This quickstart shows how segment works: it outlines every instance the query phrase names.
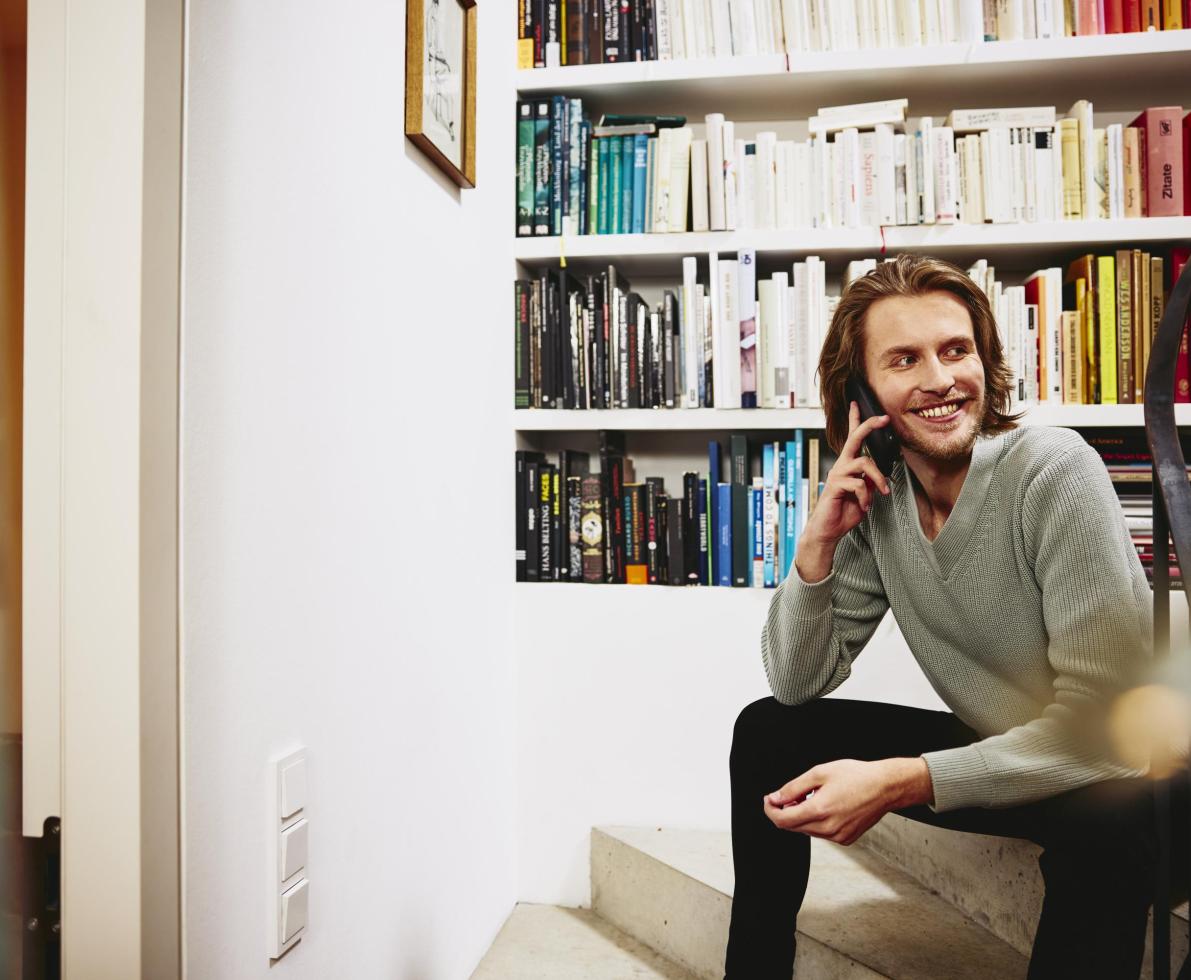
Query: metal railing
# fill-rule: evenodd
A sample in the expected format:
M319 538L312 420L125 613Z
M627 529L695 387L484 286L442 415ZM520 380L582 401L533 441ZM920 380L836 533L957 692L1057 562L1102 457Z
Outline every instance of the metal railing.
M1187 593L1187 573L1191 566L1191 490L1175 418L1174 400L1176 363L1183 332L1191 311L1191 262L1186 265L1174 286L1153 341L1145 380L1144 399L1145 428L1153 466L1153 546L1154 658L1170 657L1169 539L1173 541L1175 555L1184 585L1184 597L1191 612L1191 593ZM1161 779L1155 783L1158 854L1157 880L1153 913L1153 980L1170 980L1171 871L1172 862L1170 782ZM1178 972L1178 980L1191 980L1191 954ZM1186 772L1175 778L1191 778Z

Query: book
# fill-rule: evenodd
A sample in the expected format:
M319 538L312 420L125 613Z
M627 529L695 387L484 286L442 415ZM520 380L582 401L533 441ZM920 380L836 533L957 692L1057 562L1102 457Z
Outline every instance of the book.
M1183 154L1182 108L1177 106L1148 107L1131 122L1130 126L1140 131L1145 187L1145 215L1150 217L1163 216L1180 216L1184 214L1184 194L1185 180Z

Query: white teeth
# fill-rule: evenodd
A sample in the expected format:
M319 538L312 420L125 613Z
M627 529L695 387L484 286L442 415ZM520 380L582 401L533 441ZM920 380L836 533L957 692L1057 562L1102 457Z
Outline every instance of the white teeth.
M945 417L953 413L963 403L947 403L947 404L924 410L918 410L918 414L924 417L933 418Z

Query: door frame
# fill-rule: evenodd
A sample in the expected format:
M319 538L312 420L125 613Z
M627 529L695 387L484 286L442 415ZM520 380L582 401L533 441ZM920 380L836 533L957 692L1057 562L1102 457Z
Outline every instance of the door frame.
M180 977L182 973L178 440L185 2L178 0L35 0L28 8L28 49L23 516L23 833L40 837L46 816L61 816L62 962L64 977Z

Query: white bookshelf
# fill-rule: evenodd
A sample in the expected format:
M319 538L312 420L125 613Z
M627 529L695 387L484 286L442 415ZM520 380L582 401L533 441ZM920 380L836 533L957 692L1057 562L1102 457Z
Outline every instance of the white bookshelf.
M652 61L520 70L515 81L522 95L556 92L581 97L596 110L611 110L627 104L648 104L651 111L681 112L699 120L708 111L720 111L738 119L763 118L778 107L783 117L808 116L820 105L863 101L889 93L910 98L912 114L942 112L963 104L1039 104L1088 97L1110 110L1168 103L1189 85L1191 74L1191 30L1183 30L1066 38L841 51L691 60ZM1046 98L1038 98L1039 86L1044 86Z
M760 431L805 429L820 430L824 428L824 413L818 408L779 409L663 409L575 410L535 409L514 410L513 428L519 432L594 432L600 430L638 431ZM1086 428L1109 427L1140 427L1144 425L1143 405L1039 405L1024 407L1026 414L1020 424ZM1177 425L1191 425L1191 404L1176 405Z

